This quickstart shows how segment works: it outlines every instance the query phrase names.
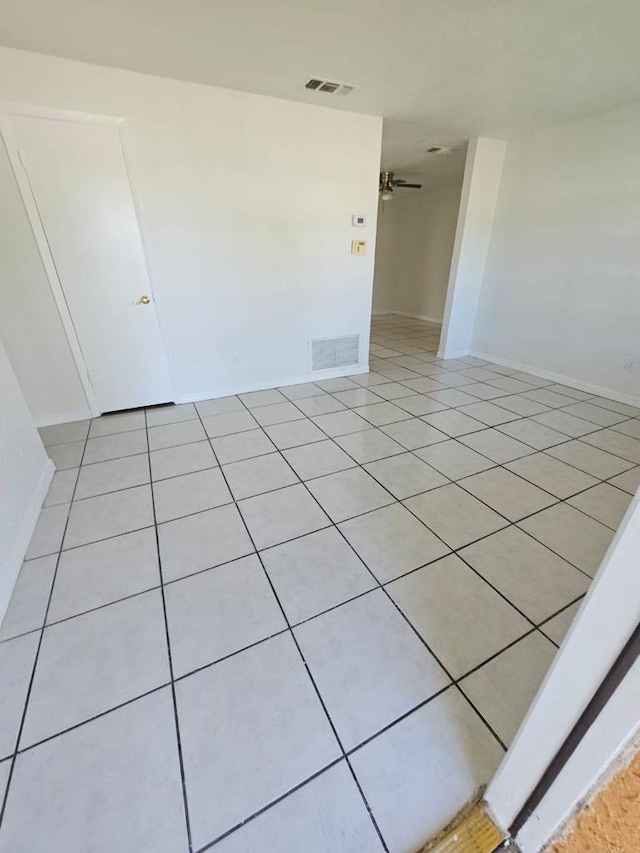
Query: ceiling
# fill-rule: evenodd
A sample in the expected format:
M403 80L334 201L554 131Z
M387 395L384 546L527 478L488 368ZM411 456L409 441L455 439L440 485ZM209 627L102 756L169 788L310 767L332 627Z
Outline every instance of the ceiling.
M640 99L640 3L636 0L395 0L323 0L319 4L299 0L2 0L0 44L106 65L384 116L383 165L404 176L422 175L429 186L449 182L461 169L463 149L447 158L428 157L425 149L434 144L458 146L477 134L507 139ZM334 96L304 91L303 84L312 75L358 85L350 96Z

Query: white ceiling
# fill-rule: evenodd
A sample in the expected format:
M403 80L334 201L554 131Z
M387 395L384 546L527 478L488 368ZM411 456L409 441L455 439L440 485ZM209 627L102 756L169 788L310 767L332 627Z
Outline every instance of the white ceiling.
M448 158L429 159L424 149L433 144L459 145L474 135L508 138L640 99L640 2L633 0L349 0L125 0L1 0L0 44L106 65L379 115L385 118L383 164L405 177L420 174L436 185L447 183L461 166L463 150ZM306 92L301 85L314 74L358 85L357 91L345 97Z

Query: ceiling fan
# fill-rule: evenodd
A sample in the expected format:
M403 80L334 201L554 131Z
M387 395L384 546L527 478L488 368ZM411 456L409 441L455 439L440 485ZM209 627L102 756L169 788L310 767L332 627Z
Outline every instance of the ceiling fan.
M403 179L398 178L394 178L394 172L390 171L381 171L379 178L379 190L381 201L389 201L393 196L394 189L399 188L413 188L418 189L422 188L422 184L410 183Z

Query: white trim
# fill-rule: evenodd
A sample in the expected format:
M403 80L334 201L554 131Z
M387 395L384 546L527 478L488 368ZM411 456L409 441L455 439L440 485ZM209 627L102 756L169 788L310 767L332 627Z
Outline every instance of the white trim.
M100 412L98 404L81 347L57 272L26 172L22 164L10 120L10 115L23 115L53 118L55 113L60 112L62 120L72 120L64 111L48 110L37 107L30 108L0 103L0 132L3 136L9 158L23 203L51 290L87 401L92 416L98 416Z
M38 520L39 515L55 471L55 466L51 459L47 459L43 466L38 482L22 520L18 528L8 560L0 582L0 624L4 617L27 550Z
M89 409L84 409L71 412L62 413L54 415L35 417L33 418L35 426L39 428L70 422L91 419L93 416Z
M468 350L448 351L446 352L439 350L437 353L437 358L444 360L458 358L460 358L473 354Z
M537 367L503 358L495 355L474 350L470 350L468 354L487 361L528 373L561 384L598 396L604 397L633 406L640 407L640 398L605 387L583 381L570 376L541 369Z
M369 372L369 365L349 369L339 368L314 372L302 377L294 378L288 377L282 380L270 380L266 382L254 383L223 388L218 388L197 393L176 396L175 403L183 403L196 402L260 390L265 390L312 382L317 382L327 379L358 375Z

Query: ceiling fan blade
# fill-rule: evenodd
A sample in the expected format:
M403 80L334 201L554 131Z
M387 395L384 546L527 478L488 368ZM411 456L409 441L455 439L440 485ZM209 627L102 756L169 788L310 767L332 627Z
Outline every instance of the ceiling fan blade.
M397 188L422 188L422 184L417 184L411 183L403 182L397 184Z

